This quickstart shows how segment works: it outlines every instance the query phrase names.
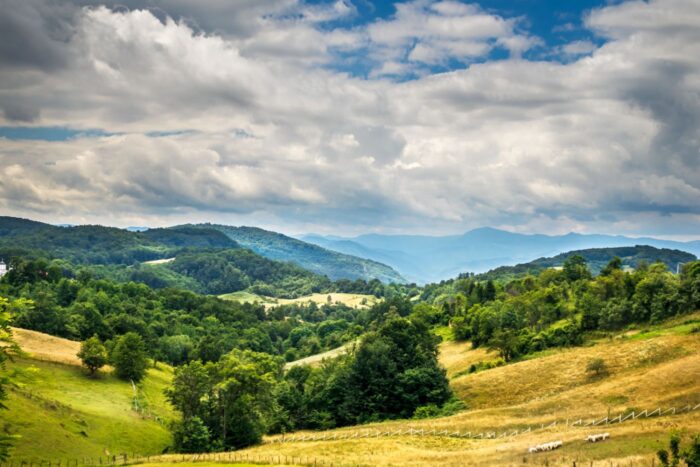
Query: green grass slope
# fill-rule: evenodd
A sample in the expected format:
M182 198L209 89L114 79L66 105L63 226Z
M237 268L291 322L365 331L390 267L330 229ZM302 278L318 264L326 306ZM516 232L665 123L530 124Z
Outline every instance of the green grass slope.
M136 398L131 383L119 380L107 372L101 372L97 378L89 378L81 367L71 364L35 359L30 357L16 360L11 366L22 371L19 385L9 391L8 410L0 411L0 426L4 433L20 435L11 454L11 459L27 461L94 458L122 453L159 454L170 445L171 440L167 425L176 415L165 399L163 392L172 378L172 369L161 364L158 369L149 369L147 376L138 386ZM56 358L65 360L63 353ZM135 398L140 411L135 409ZM51 358L43 354L40 358Z

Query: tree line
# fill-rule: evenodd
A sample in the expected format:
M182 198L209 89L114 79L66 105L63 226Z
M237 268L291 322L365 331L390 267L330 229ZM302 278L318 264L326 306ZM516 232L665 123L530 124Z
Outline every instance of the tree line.
M487 346L498 351L506 362L519 356L553 347L578 345L583 342L585 333L618 330L632 324L652 324L677 315L694 311L700 307L700 261L686 264L679 275L672 274L663 263L643 264L633 271L625 271L619 258L612 259L596 278L592 276L583 257L575 255L568 258L561 269L546 269L536 276L529 275L500 285L488 296L458 292L441 305L442 319L449 319L455 337L460 340L469 340L474 347ZM473 287L473 279L463 279L458 287L465 291Z

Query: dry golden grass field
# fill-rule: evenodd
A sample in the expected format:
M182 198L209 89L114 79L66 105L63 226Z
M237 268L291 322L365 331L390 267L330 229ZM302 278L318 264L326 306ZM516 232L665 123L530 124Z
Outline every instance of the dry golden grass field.
M74 365L80 365L81 363L77 356L80 349L80 343L78 342L65 339L34 331L18 328L12 328L13 337L25 353L32 358L39 360L56 362Z
M219 298L244 302L257 302L261 303L266 307L271 307L299 303L308 303L312 302L321 305L328 303L329 296L331 303L341 303L353 308L367 308L376 303L379 299L372 295L345 293L328 293L324 294L318 293L291 299L268 297L243 291L220 295Z
M471 374L465 371L473 363L492 359L496 356L481 349L473 350L468 343L445 342L441 346L441 361L446 368L454 391L468 406L467 410L450 417L425 420L403 420L335 430L338 435L373 430L381 431L414 429L483 432L513 430L532 426L532 432L501 439L479 440L429 436L397 436L326 441L303 441L266 444L243 451L255 455L309 456L339 465L574 465L652 465L657 450L666 446L670 430L676 429L686 433L700 433L700 410L683 414L641 419L594 428L566 425L580 418L587 420L617 415L626 411L683 406L700 403L700 333L696 332L700 315L696 313L641 332L630 332L604 339L585 347L549 351L520 362ZM609 376L591 377L586 372L586 364L593 358L603 358L609 370ZM564 441L563 448L549 453L527 454L528 446L554 440ZM612 435L608 441L592 444L583 441L587 434L608 432ZM558 421L558 426L540 429L554 421Z

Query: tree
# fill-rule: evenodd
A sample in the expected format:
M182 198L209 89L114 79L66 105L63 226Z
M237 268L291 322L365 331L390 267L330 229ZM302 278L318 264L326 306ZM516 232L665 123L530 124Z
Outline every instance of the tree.
M585 258L580 255L572 255L563 263L563 273L568 282L574 282L581 279L589 279L591 276L590 271L588 270Z
M193 453L206 452L210 450L210 434L208 429L204 422L198 416L193 416L175 424L173 428L173 435L174 445L177 452L188 453Z
M519 354L518 349L519 339L514 330L497 330L494 334L488 344L490 350L498 351L499 354L507 363Z
M227 354L218 365L218 383L215 388L221 425L221 443L224 448L240 448L254 444L260 441L270 419L274 405L273 390L282 374L282 361L268 354L251 351L234 349L231 353Z
M105 347L96 335L82 342L80 350L77 355L81 360L83 364L89 371L91 376L95 374L97 370L98 370L106 364L108 360L107 352Z
M176 368L171 387L166 390L165 394L170 403L183 414L183 418L186 419L200 415L202 411L202 400L211 387L210 377L205 365L198 361L194 361L189 364Z
M15 305L24 306L27 302L23 300L21 303L11 302L5 298L0 296L0 409L8 409L4 402L7 398L6 386L12 383L12 375L7 373L6 366L6 361L12 361L14 356L21 354L21 350L12 337L12 331L10 327L12 319L12 313ZM8 458L14 437L3 434L0 434L0 461L4 461Z
M497 291L496 290L495 286L492 280L488 280L486 284L483 293L483 297L484 301L490 301L495 300Z
M692 438L690 446L681 451L681 439L679 434L675 432L670 435L669 448L670 452L664 449L658 450L657 455L663 467L676 467L680 465L680 461L684 461L685 465L689 467L700 467L700 436L696 435Z
M131 380L138 383L145 375L147 366L147 356L143 339L137 334L133 332L128 332L119 338L112 352L112 363L114 364L116 375L120 378L126 380Z
M622 269L622 259L616 256L610 260L608 264L602 269L600 275L605 277L611 275L614 271Z

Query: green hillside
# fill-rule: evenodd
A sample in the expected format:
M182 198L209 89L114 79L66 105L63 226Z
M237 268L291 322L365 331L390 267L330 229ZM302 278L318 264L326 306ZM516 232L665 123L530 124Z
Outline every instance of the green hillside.
M617 257L621 259L621 266L632 269L642 264L650 264L658 262L665 264L670 270L675 271L678 265L694 261L698 258L694 255L683 251L663 248L657 248L645 245L638 245L631 247L596 248L566 252L553 257L539 259L526 263L510 266L505 266L494 269L477 277L484 280L508 280L529 274L536 274L546 269L554 267L561 267L570 256L578 255L584 258L590 271L595 275L599 274L602 270L613 258Z
M0 217L0 256L7 257L29 254L33 256L41 255L50 258L59 258L78 264L128 265L139 262L171 257L184 248L238 248L237 243L216 230L183 228L169 229L155 229L142 232L132 232L122 229L93 225L87 225L68 227L59 227L27 220L8 217Z
M520 362L472 374L463 371L475 362L497 358L496 353L470 347L469 343L447 342L440 345L440 362L445 366L452 388L468 407L453 415L436 418L391 421L324 431L327 441L292 441L263 444L235 452L239 459L308 457L320 464L407 465L465 464L516 465L526 456L528 464L569 465L575 460L584 465L615 461L613 465L649 465L657 450L665 445L670 428L682 426L684 434L700 431L700 411L658 418L642 419L590 429L566 425L566 420L601 418L609 412L614 416L634 410L676 407L698 403L700 366L698 323L698 313L592 342L586 347L551 351ZM104 373L93 381L79 367L30 359L19 360L16 367L36 369L22 387L10 391L9 411L0 411L0 422L7 432L21 435L12 456L13 462L104 457L106 453L160 454L172 441L160 424L134 411L131 386ZM396 432L408 430L478 432L520 429L527 426L534 428L530 433L493 440L451 438L444 436L417 436L399 435L352 439L354 433ZM166 420L175 417L160 393L172 378L168 366L157 371L151 370L139 389L151 413ZM526 454L529 446L553 439L562 439L566 445L557 452L534 455ZM609 369L605 377L593 377L585 371L588 362L602 357ZM591 444L582 440L591 431L612 433L607 443ZM154 460L160 465L183 464L181 455L165 455ZM286 433L285 438L312 433ZM558 426L540 429L558 420Z
M21 385L10 389L7 404L9 410L0 412L0 422L5 433L19 436L12 454L13 458L31 461L46 459L83 459L123 453L160 454L171 444L171 436L167 424L177 417L166 401L163 392L172 377L172 370L162 363L158 369L149 369L146 377L134 391L131 384L104 372L92 379L78 366L24 358L16 361L11 368L23 370L25 375L21 380Z
M319 246L299 240L277 233L253 227L238 227L219 225L201 224L198 228L210 228L218 230L224 233L244 247L252 250L261 255L274 260L290 262L321 275L325 275L332 280L343 279L361 279L368 280L377 279L385 283L402 283L406 280L397 272L389 266L378 262L328 250Z
M142 282L154 288L177 287L201 293L216 294L236 292L250 288L255 293L290 298L330 290L332 285L327 278L292 264L272 260L240 247L235 240L215 229L189 226L133 232L116 228L97 226L58 227L28 220L2 217L0 221L0 257L9 260L23 258L60 259L60 269L75 270L84 269L94 276L118 280ZM148 262L174 258L174 261L152 264Z

